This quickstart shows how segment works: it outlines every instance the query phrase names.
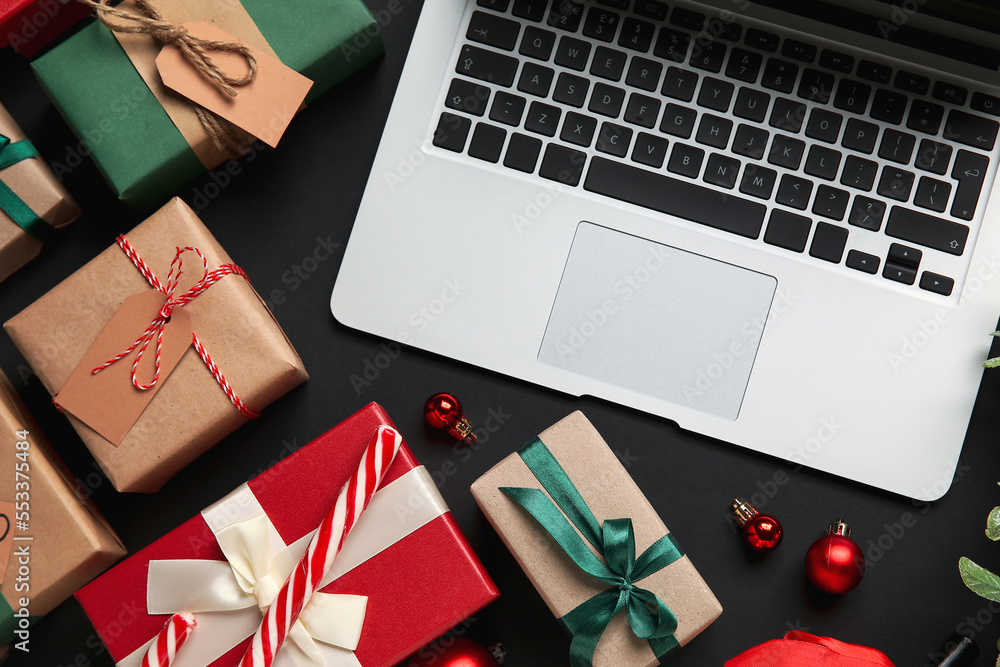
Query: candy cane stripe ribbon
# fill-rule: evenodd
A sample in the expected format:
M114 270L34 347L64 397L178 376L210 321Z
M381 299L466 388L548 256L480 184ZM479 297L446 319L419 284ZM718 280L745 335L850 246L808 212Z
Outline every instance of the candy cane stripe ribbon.
M207 259L199 249L192 247L177 248L174 258L171 263L165 284L160 281L123 234L116 239L119 246L153 288L168 298L150 324L131 345L115 356L91 371L96 374L125 358L138 349L131 371L132 386L144 391L153 388L160 381L161 367L162 343L164 331L174 309L187 305L214 284L229 275L237 275L250 282L249 277L241 268L233 264L225 264L209 272ZM257 419L261 414L247 406L232 388L195 333L191 335L193 346L231 402L247 419ZM201 258L203 266L203 276L194 286L179 296L174 296L184 269L182 255L186 252L193 252ZM142 384L138 378L138 368L145 351L155 338L155 368L152 380L147 384Z

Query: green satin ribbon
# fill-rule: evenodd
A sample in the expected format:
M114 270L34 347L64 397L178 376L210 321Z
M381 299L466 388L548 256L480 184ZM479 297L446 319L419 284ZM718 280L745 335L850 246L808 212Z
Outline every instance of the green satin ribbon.
M612 587L575 608L561 619L573 636L570 651L571 667L591 667L598 642L611 620L623 610L627 611L629 625L636 636L647 641L656 657L661 658L679 646L673 634L678 626L676 617L666 604L650 591L634 584L683 557L683 552L671 533L661 537L636 559L634 533L631 519L609 519L600 525L565 471L542 441L537 438L519 451L519 455L555 502L538 489L528 488L500 487L501 491L520 504L549 534L581 570ZM604 558L603 563L580 538L580 532ZM578 534L569 521L580 530Z
M27 233L40 241L45 242L51 240L54 235L55 229L40 217L6 184L0 181L0 210L7 214L13 221ZM0 171L20 162L38 155L37 151L28 139L13 143L8 138L0 133Z

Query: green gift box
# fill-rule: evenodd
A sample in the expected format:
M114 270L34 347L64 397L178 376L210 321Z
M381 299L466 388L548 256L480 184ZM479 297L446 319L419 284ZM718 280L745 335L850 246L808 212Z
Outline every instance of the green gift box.
M144 80L114 34L101 23L96 21L32 63L37 77L119 198L133 207L144 208L158 205L191 179L224 161L206 165L196 154ZM312 100L385 52L377 22L361 0L295 0L291 3L268 0L215 0L206 3L206 15L188 19L214 21L214 14L244 10L280 61L315 82L306 101ZM184 0L157 0L156 7L168 15L171 5Z

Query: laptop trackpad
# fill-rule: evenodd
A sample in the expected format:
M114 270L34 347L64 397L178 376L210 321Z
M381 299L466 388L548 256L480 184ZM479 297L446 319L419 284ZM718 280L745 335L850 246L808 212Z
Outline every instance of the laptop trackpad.
M773 277L582 221L576 234L537 358L543 363L624 388L732 420L737 418L777 282Z

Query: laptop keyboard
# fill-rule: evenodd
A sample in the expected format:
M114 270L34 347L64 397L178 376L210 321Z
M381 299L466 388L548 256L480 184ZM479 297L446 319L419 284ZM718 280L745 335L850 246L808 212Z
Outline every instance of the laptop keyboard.
M439 148L758 241L774 249L949 297L969 267L960 259L973 245L995 170L1000 97L868 57L753 26L752 19L725 20L656 0L601 0L595 4L556 0L479 0L469 16L432 141Z

